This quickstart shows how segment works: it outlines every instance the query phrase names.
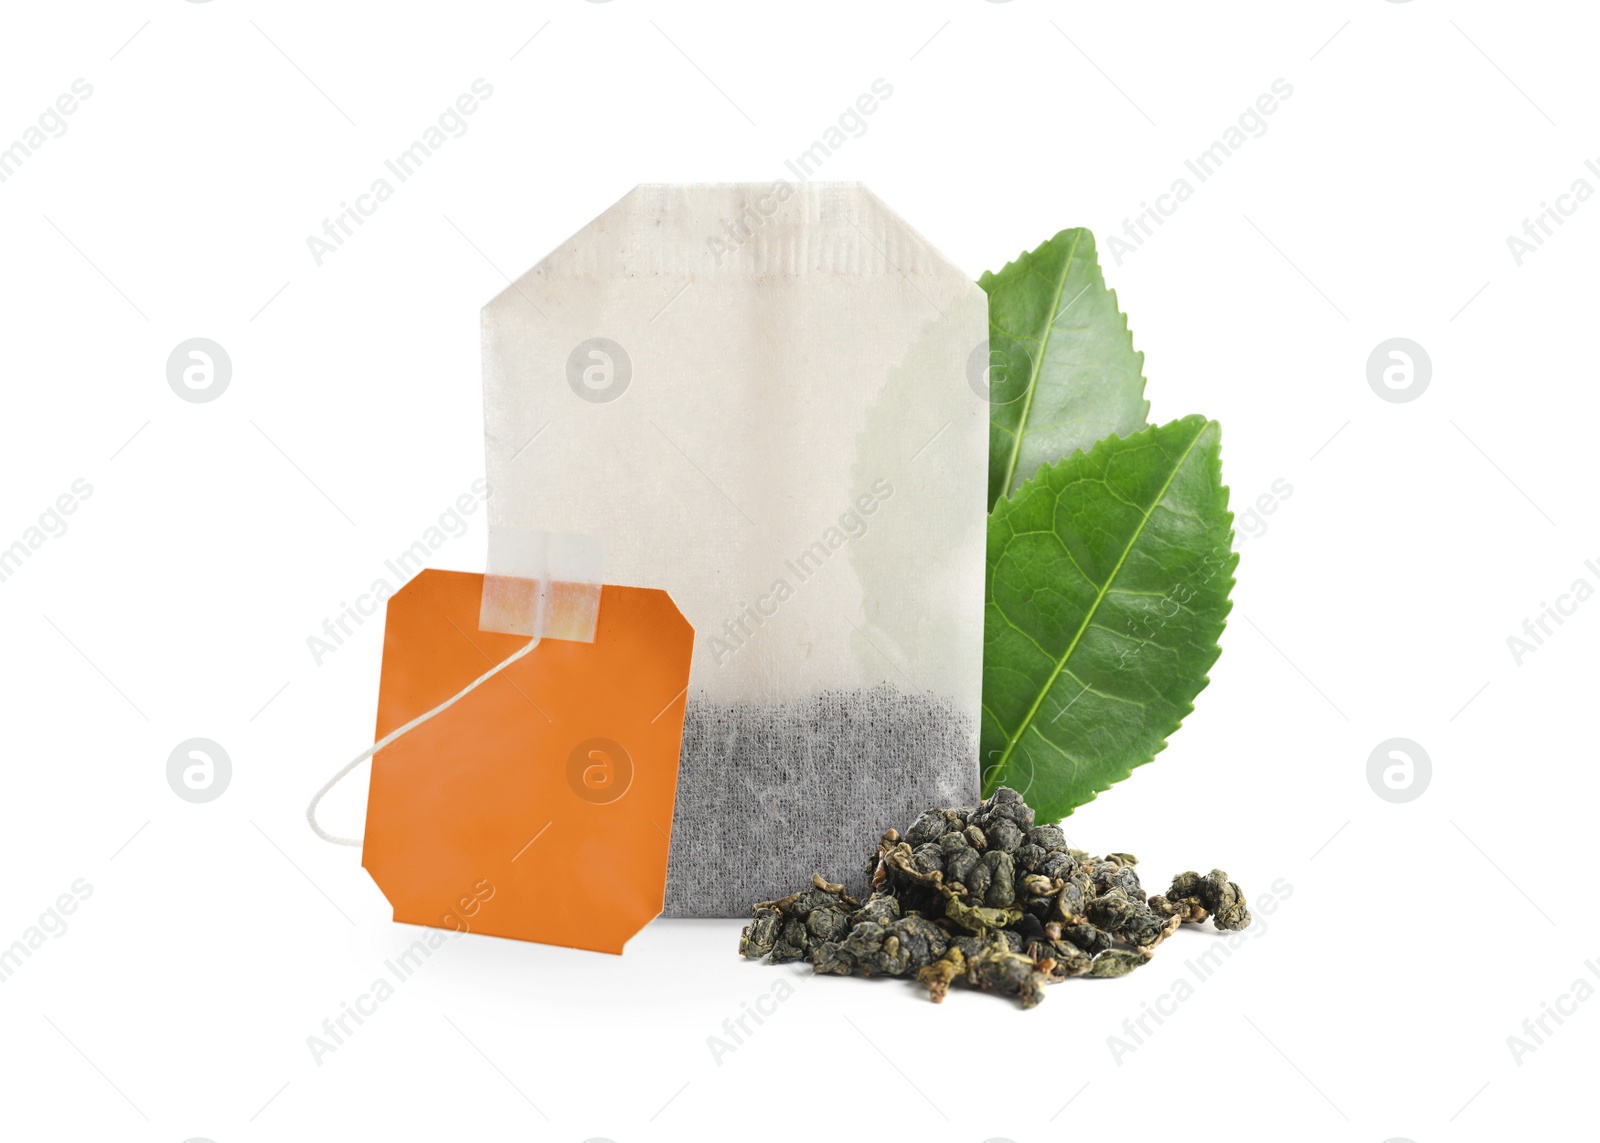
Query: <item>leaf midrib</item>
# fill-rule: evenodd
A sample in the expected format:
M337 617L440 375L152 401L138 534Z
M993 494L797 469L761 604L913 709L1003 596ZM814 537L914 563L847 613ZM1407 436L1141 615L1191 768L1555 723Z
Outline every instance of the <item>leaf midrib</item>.
M1000 497L1009 496L1031 412L1031 406L1047 351L1059 315L1057 311L1070 271L1076 260L1076 252L1084 230L1080 228L1075 233L1074 240L1063 267L1040 341L1040 348L1032 369L1028 389L1015 434L1004 482L998 493Z
M1098 590L1095 598L1066 651L1057 662L1049 678L1041 688L1028 712L1014 734L1009 737L1007 746L994 770L997 784L1003 776L1015 747L1031 726L1045 698L1051 691L1090 625L1120 572L1128 556L1136 545L1155 510L1164 498L1205 432L1206 425L1202 424L1176 463L1148 508L1142 512L1141 518L1105 582Z

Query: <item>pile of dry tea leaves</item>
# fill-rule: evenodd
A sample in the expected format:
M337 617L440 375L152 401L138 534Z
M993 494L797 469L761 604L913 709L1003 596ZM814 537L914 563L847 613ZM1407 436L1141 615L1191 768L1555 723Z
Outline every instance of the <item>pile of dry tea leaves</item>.
M757 904L740 938L741 955L778 964L809 959L818 974L916 977L937 1003L955 982L1017 998L1025 1009L1041 1001L1045 985L1073 976L1123 976L1149 959L1157 945L1184 923L1202 923L1210 916L1218 930L1238 930L1251 923L1242 890L1221 871L1179 874L1165 893L1146 897L1135 872L1136 858L1123 852L1096 857L1069 847L1059 826L1034 826L1035 813L1015 790L1002 786L976 808L929 809L903 835L890 828L867 863L873 892L863 904L817 874L810 887L783 898Z

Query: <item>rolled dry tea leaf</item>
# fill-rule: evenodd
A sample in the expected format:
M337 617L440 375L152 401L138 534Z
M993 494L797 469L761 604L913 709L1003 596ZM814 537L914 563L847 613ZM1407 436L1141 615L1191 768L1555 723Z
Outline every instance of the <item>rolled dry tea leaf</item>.
M942 1003L952 981L964 976L966 968L964 955L958 947L952 946L935 962L918 970L916 978L928 988L931 999L936 1003Z
M1214 869L1204 877L1193 871L1177 874L1166 894L1153 896L1149 902L1152 909L1166 916L1178 916L1184 923L1201 923L1210 915L1219 931L1232 931L1246 928L1251 921L1243 892L1237 884L1228 880L1228 875L1222 870Z
M975 955L966 957L966 981L979 989L1017 998L1024 1009L1036 1006L1044 997L1044 988L1050 981L1049 976L1032 957L1012 951L1004 941L992 940Z
M1087 973L1088 976L1096 978L1109 978L1123 976L1146 963L1148 956L1140 951L1115 948L1099 953L1094 959Z
M1017 907L993 908L965 904L960 898L952 896L946 903L944 916L965 931L981 936L993 930L1014 927L1025 914Z
M740 933L740 955L753 959L768 958L770 963L786 963L809 958L814 944L844 936L850 929L849 916L860 904L846 893L842 885L828 882L814 873L811 887L774 901L762 902L753 907L753 919Z

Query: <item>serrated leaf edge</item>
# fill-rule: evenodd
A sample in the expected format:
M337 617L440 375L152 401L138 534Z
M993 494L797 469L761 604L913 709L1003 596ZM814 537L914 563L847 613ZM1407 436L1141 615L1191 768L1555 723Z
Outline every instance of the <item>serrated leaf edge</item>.
M1146 432L1151 432L1169 425L1199 418L1204 421L1189 447L1189 452L1205 433L1206 428L1215 425L1219 434L1217 458L1220 473L1222 461L1222 449L1220 439L1221 423L1197 414L1190 414L1163 425L1150 425L1136 433L1121 436L1114 434L1096 442L1090 449L1079 449L1065 457L1042 465L1035 475L1021 485L1012 496L1002 498L990 512L992 518L999 510L1002 502L1008 505L1036 482L1046 481L1058 468L1082 454L1086 454L1110 440L1126 441ZM1057 820L1070 816L1075 810L1096 800L1099 794L1131 776L1133 770L1148 764L1169 746L1172 735L1183 726L1184 722L1195 710L1195 700L1210 684L1210 666L1204 674L1194 696L1184 706L1171 729L1166 731L1149 758L1132 764L1109 778L1104 784L1094 786L1085 800L1067 809ZM1233 548L1235 514L1231 509L1231 487L1225 483L1219 483L1226 523L1229 533L1230 558L1225 573L1227 577L1227 590L1213 665L1221 653L1221 637L1226 632L1233 605L1232 590L1238 584L1234 574L1239 562L1239 552ZM1010 738L1002 760L989 770L989 777L981 779L981 793L987 798L1001 782L1003 769L1010 756L1010 750L1026 731L1038 707L1054 682L1083 632L1082 626L1047 684L1042 688L1040 696L1030 711L1020 732ZM1108 579L1105 587L1098 594L1094 607L1098 609L1122 565L1120 558L1116 569ZM1170 486L1170 478L1141 523L1138 534L1142 534L1144 525ZM1186 451L1184 458L1173 468L1173 479L1188 455ZM1084 624L1094 615L1092 609Z
M1028 419L1047 347L1061 313L1058 307L1067 277L1077 256L1078 246L1084 236L1088 236L1095 269L1101 286L1105 288L1113 308L1121 322L1121 334L1125 338L1129 352L1138 358L1139 399L1144 402L1148 418L1149 401L1145 396L1148 380L1145 374L1143 352L1135 347L1128 315L1121 309L1116 290L1107 285L1103 268L1098 259L1098 244L1091 227L1067 227L1042 242L1031 251L1025 250L1003 265L999 271L983 271L977 282L988 295L988 285L1025 260L1038 257L1043 250L1069 233L1076 234L1052 307L1053 313L1043 338L1038 339L1039 347L1018 428L1014 433L1006 431L1013 441L1012 456L1005 483L1008 488L1016 479L1016 471L1024 438L1028 432ZM1013 492L1002 490L997 500L1008 499L1035 477L1029 476ZM1019 336L1011 331L1001 331L1012 337ZM991 332L996 328L991 318L989 325ZM1060 459L1067 459L1081 449ZM1051 462L1044 462L1040 471Z

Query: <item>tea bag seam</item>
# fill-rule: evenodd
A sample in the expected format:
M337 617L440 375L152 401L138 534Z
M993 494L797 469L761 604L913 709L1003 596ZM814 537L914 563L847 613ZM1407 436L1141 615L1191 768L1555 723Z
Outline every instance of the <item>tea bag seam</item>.
M361 763L420 725L446 710L483 684L528 654L542 641L534 637L524 646L477 678L450 698L391 732L362 752L338 770L316 793L309 804L306 812L308 823L315 834L329 843L358 847L363 846L363 838L344 838L329 834L318 823L316 813L320 802L335 786Z

